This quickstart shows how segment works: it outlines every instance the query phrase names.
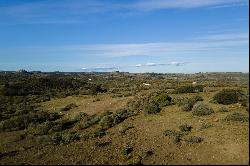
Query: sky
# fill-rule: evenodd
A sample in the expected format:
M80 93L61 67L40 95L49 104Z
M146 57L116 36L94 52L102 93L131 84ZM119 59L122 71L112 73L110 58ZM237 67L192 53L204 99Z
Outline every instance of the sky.
M248 0L0 0L0 70L9 70L14 71L20 69L31 71L60 71L81 72L88 71L107 72L116 70L128 72L185 73L208 72L249 72L249 4Z

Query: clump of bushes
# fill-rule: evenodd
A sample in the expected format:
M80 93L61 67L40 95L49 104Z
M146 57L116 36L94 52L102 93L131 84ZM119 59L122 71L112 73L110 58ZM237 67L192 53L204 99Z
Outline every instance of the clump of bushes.
M246 96L244 95L242 91L238 90L230 89L223 89L223 90L217 93L213 96L213 100L220 104L229 105L229 104L233 104L238 102L242 102L246 100Z
M121 151L122 155L126 156L132 152L133 151L133 147L127 146L129 147L125 147L122 151L122 153Z
M183 132L191 132L192 126L187 124L182 124L184 125L179 126L180 131Z
M177 106L181 106L185 104L186 102L187 104L188 98L189 97L177 96L172 98L174 99L172 100L174 105L175 103Z
M113 121L114 122L112 115L107 115L105 116L101 119L99 123L103 129L107 129L113 126L114 125Z
M183 136L183 133L179 131L171 130L167 129L169 130L166 130L162 133L166 136L170 136L179 137Z
M38 112L27 113L29 114L20 115L12 117L11 118L0 122L0 131L9 131L22 130L28 128L29 125L34 124L39 124L48 121L55 121L55 120L60 118L61 117L59 114L55 113L51 113L40 111L36 111Z
M153 100L145 104L144 108L144 112L148 114L155 114L160 112L162 108L161 108L160 104Z
M126 109L121 109L117 111L116 112L116 113L109 112L109 113L103 116L102 117L99 123L103 129L107 129L110 128L115 125L120 123L126 119L130 116L131 116L130 112Z
M96 124L100 121L100 116L99 116L95 114L90 116L85 116L85 118L79 122L77 126L79 130L80 128L80 130L82 129L86 129Z
M192 136L188 138L187 137L186 142L190 144L199 143L203 141L204 139L200 137L196 136Z
M68 129L69 129L75 126L75 125L78 121L75 119L60 119L60 120L56 122L54 126L51 128L51 132L55 132L62 131Z
M68 144L72 142L80 139L80 135L76 133L65 133L65 134L61 132L58 132L56 133L51 136L51 141L52 139L53 144L57 145L60 144Z
M208 107L207 105L201 102L197 102L194 106L192 110L193 115L200 116L210 115L210 114L214 113L213 109Z
M127 130L128 131L130 129L134 128L134 126L133 125L130 125L122 127L119 131L121 134L125 134Z
M227 115L224 120L226 121L230 121L243 122L248 122L249 120L249 118L244 114L238 112L234 112L234 113Z
M205 88L201 85L196 85L198 86L184 86L180 87L175 90L175 93L192 93L203 92L203 88Z
M169 95L165 94L160 94L159 96L155 97L155 101L159 103L161 107L164 107L172 104L172 99Z
M208 123L202 123L200 128L201 130L209 128L213 126L212 124Z
M71 103L67 105L60 110L63 111L68 111L79 106L75 105L77 104Z
M117 111L113 116L113 123L115 124L119 124L120 123L129 117L130 115L129 111L126 109L121 109Z
M229 112L230 111L229 108L222 106L224 107L222 107L217 111L220 112Z
M189 98L183 101L181 106L180 106L182 111L191 111L193 107L195 104L196 103L199 101L203 101L203 98L199 96L196 96Z

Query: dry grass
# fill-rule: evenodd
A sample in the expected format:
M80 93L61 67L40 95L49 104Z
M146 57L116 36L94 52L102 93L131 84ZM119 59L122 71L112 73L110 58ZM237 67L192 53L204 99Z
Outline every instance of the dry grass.
M117 125L107 130L107 134L102 137L98 137L86 140L82 139L73 142L67 145L46 145L39 144L31 138L20 139L21 131L2 133L0 139L0 153L5 157L0 158L1 164L127 164L130 162L141 162L144 164L248 164L249 146L249 127L248 123L228 123L223 120L226 116L233 112L239 111L248 116L248 112L243 108L234 108L229 112L216 112L208 116L200 117L193 116L191 112L186 112L180 111L177 105L172 105L163 108L161 112L155 115L140 114L129 118ZM93 102L95 98L91 96L74 96L63 99L57 99L42 103L42 109L54 112L58 112L60 108L74 102L78 107L74 108L66 113L69 118L79 112L84 112L90 115L103 112L105 110L115 111L119 108L123 108L131 97L113 98L105 93L97 97L101 100ZM188 124L192 126L192 130L180 140L178 144L174 143L171 137L167 137L163 135L163 131L168 130L179 130L179 126L183 124ZM198 93L204 99L204 103L215 110L219 110L222 105L209 102L215 92ZM194 136L205 138L202 142L195 144L189 144L184 140ZM73 128L78 134L83 135L87 133L96 131L98 127L95 126L85 130L79 130ZM124 147L132 147L133 149L125 158L122 154ZM201 131L200 129L205 123L213 126ZM121 128L132 125L133 126L121 134ZM96 142L109 142L104 146L96 146ZM143 154L150 150L152 155L143 158ZM191 97L198 94L181 94L183 96ZM13 157L10 152L15 153ZM177 94L170 94L171 97Z

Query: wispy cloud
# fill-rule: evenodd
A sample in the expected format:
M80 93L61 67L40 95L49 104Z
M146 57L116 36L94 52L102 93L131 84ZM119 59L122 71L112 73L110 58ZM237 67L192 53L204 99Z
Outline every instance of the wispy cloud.
M124 44L111 44L77 45L70 45L58 46L52 47L54 46L34 47L27 47L26 49L30 51L36 52L42 52L46 51L46 53L55 53L59 54L63 52L65 53L74 54L85 56L98 57L112 58L116 57L137 56L168 56L174 54L179 54L203 52L207 52L221 50L227 51L235 47L248 46L249 42L249 33L229 33L227 34L214 34L203 36L196 37L185 42L172 42L150 43L146 43ZM147 64L150 66L155 64ZM140 66L140 64L137 65Z
M188 9L192 8L209 7L216 7L224 5L231 6L235 6L239 4L243 5L243 4L247 5L249 1L245 0L141 0L134 4L133 3L133 7L138 10L147 11L157 10L164 9Z
M178 66L183 66L189 63L187 62L176 62L162 63L158 63L151 62L144 64L128 65L117 66L111 65L105 65L105 67L103 66L97 65L93 67L82 67L80 71L91 72L105 72L116 71L122 69L123 71L123 69L127 70L135 67L140 68L149 67L166 66L172 65L173 66L180 67Z
M146 0L124 1L112 1L90 0L52 0L45 0L41 1L23 2L17 5L5 6L0 7L0 15L7 17L9 19L4 21L26 24L65 24L80 23L85 22L88 16L103 13L118 11L117 16L127 15L126 16L132 15L132 16L136 13L154 11L154 10L171 9L188 9L206 7L233 7L237 6L248 5L248 0Z

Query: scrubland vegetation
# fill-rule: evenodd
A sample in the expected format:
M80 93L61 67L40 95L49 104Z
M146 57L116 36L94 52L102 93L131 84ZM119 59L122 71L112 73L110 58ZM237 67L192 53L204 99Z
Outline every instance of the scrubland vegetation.
M248 146L249 122L249 83L248 74L238 73L200 73L187 75L183 74L162 74L150 73L140 74L118 73L30 73L0 72L0 164L7 164L248 164L249 158ZM143 83L151 84L146 87ZM195 80L196 84L192 84Z

